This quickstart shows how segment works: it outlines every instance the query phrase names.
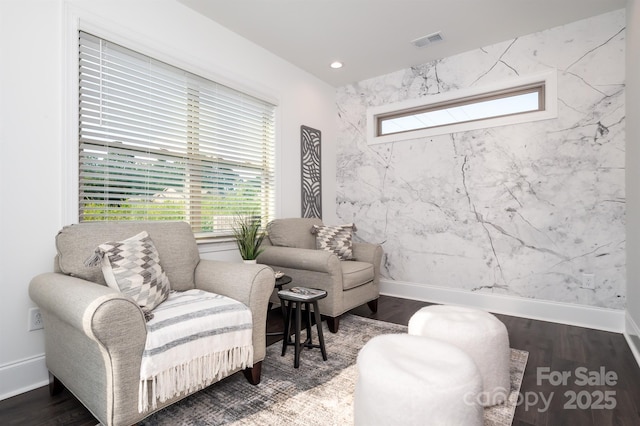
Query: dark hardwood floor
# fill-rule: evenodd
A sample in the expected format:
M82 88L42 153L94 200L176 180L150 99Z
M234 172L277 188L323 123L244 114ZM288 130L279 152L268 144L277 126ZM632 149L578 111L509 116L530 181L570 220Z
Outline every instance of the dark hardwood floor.
M640 426L640 369L622 334L608 332L498 314L497 317L507 326L511 348L529 351L529 355L521 388L521 403L516 410L512 426ZM354 309L353 313L385 321L406 325L414 312L430 303L382 296L380 300L378 312L373 315L365 306ZM607 372L615 373L617 380L615 385L596 384L607 380ZM551 380L566 372L570 373L565 384ZM608 377L609 384L614 379Z
M516 410L513 426L623 426L640 426L640 370L623 336L619 334L503 315L496 315L508 328L511 348L529 351L529 356L521 389L521 403ZM39 425L57 425L94 426L97 422L85 408L66 390L55 397L50 397L47 388L43 387L0 402L0 425L34 426ZM366 305L350 311L355 314L389 322L406 325L413 313L429 303L381 296L377 313L372 314ZM268 332L282 330L282 317L279 309L274 309L269 313ZM562 373L571 375L563 384L552 381ZM278 337L268 337L268 344L274 343ZM617 378L612 384L614 372Z

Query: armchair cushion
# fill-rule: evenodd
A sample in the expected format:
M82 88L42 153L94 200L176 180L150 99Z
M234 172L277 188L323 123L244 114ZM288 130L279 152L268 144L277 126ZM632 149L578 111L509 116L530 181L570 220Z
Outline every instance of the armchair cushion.
M95 250L94 255L86 261L87 266L96 266L101 263L102 271L108 286L132 298L144 310L146 318L151 318L150 312L167 298L170 291L170 283L161 265L157 250L146 230L136 235L121 241L101 243Z
M352 239L353 233L356 229L354 224L349 224L347 225L329 226L313 225L312 228L311 233L316 235L316 248L328 251L337 255L340 260L353 260L352 247Z
M316 245L315 236L310 233L313 225L323 225L322 220L315 218L289 218L285 219L275 219L267 224L267 231L268 237L272 245L277 246L311 249L316 249Z
M252 328L252 314L250 309L242 303L231 298L197 289L180 292L172 292L167 301L157 308L153 319L147 323L148 332L140 370L140 386L138 410L142 413L157 408L157 404L174 398L182 393L191 393L227 376L229 372L239 368L244 368L253 366ZM152 395L148 394L147 381L151 381Z
M375 277L373 264L367 262L351 261L341 261L343 284L343 290L348 290L360 286L369 282L373 281Z

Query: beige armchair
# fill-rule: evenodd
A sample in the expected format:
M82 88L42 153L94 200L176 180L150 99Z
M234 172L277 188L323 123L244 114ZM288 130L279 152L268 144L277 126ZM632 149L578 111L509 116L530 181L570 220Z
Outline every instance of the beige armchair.
M274 286L274 272L266 266L201 260L193 234L189 225L183 222L142 222L100 223L80 223L66 227L56 236L57 255L54 272L40 274L33 279L29 288L30 297L40 308L44 323L46 363L51 379L50 390L53 394L64 386L74 394L103 425L129 425L134 424L156 411L198 390L183 393L140 413L139 400L141 361L148 331L143 312L134 300L107 286L100 267L88 268L84 263L98 245L108 241L120 241L146 230L157 249L162 266L170 281L171 289L179 291L197 289L229 297L247 306L251 310L253 367L242 370L252 384L260 382L261 363L266 353L265 334L267 305ZM222 375L227 376L241 369L237 368ZM199 389L212 383L208 382L198 384Z
M334 333L338 331L340 315L366 302L373 312L377 312L377 302L379 295L379 285L380 267L383 251L380 245L367 243L353 242L353 253L355 260L340 260L334 253L316 248L316 236L311 233L312 225L322 225L322 220L313 218L287 218L274 220L267 225L267 235L262 246L264 250L257 259L258 263L269 265L272 269L281 271L292 277L292 283L288 286L301 286L322 289L328 291L328 296L318 302L320 313L326 317L329 330Z

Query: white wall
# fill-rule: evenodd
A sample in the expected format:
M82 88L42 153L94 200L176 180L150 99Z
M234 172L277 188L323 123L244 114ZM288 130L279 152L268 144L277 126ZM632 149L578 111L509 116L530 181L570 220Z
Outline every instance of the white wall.
M632 119L628 120L626 126L626 177L627 199L626 247L627 251L627 312L626 335L638 361L640 364L640 262L636 262L640 257L640 166L640 119L640 62L640 5L640 0L628 0L627 8L626 87L626 115Z
M28 283L35 274L51 270L55 252L54 236L61 227L76 220L73 185L75 177L73 135L74 49L73 30L77 26L113 34L114 40L235 87L264 95L278 101L278 183L277 216L300 216L300 124L322 130L323 177L323 203L325 219L329 223L335 216L335 89L173 0L1 0L0 5L0 203L0 284L2 291L0 304L0 399L46 384L43 331L27 332L27 310L33 305L28 296ZM232 245L225 245L222 250L211 246L204 248L204 257L239 260Z

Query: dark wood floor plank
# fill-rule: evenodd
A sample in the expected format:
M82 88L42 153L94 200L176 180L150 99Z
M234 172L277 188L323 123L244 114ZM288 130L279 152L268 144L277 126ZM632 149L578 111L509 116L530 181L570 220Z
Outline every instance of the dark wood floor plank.
M640 426L640 369L623 336L619 334L504 315L496 315L507 327L511 347L528 351L529 356L521 389L522 401L532 402L534 393L540 398L536 405L523 403L516 408L513 426ZM67 390L51 398L46 386L0 402L0 425L27 425L31 426L48 425L94 426L97 422L85 408ZM379 300L377 313L372 313L366 305L353 309L351 313L388 322L406 325L415 312L430 303L412 300L383 296ZM568 397L563 394L569 392L588 392L593 400L594 392L614 391L616 405L615 409L570 409L566 407ZM616 372L619 381L613 386L581 386L575 383L576 368L585 368L589 371L599 371L600 367ZM572 376L565 385L551 385L547 379L538 384L538 372L540 368L547 368L551 371L570 371ZM274 309L270 312L267 327L269 332L282 331L282 316L279 309ZM549 409L545 410L540 399L542 394L547 399L553 395ZM268 345L277 342L281 337L271 336L267 338Z

